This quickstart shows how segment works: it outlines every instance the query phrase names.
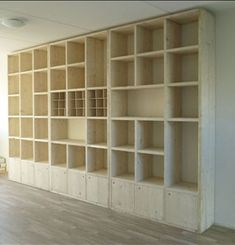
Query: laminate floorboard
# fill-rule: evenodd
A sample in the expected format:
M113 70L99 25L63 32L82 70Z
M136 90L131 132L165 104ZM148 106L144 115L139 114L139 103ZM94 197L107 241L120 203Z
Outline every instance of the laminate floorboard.
M197 234L129 215L120 213L107 209L59 195L9 181L5 176L0 176L0 244L17 244L24 245L29 244L48 245L57 244L100 245L120 245L124 244L137 245L235 245L235 231L216 226L214 226L202 234Z

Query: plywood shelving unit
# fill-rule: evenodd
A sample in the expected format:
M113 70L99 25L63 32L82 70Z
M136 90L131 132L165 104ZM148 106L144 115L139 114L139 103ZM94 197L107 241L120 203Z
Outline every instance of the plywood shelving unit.
M184 12L138 22L57 42L11 54L8 59L9 143L9 179L66 195L99 205L191 230L202 232L214 223L213 209L214 191L213 187L214 175L214 19L206 10L192 10Z

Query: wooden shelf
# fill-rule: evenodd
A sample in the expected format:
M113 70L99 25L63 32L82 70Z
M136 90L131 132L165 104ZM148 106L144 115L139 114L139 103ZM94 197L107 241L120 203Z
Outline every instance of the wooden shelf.
M34 91L35 93L44 92L48 92L48 74L47 70L42 70L44 71L40 71L34 72Z
M199 82L197 81L189 81L189 82L187 81L185 82L180 82L170 83L166 85L169 87L183 87L194 86L198 86L199 84Z
M88 93L88 102L87 100L88 106L88 116L91 117L106 117L107 115L107 89L97 89L95 90L89 90Z
M107 120L103 119L105 120L96 119L98 120L89 120L88 118L87 124L87 128L88 132L87 137L87 143L90 145L95 145L100 146L107 147Z
M34 55L34 70L43 69L48 68L48 48L47 46L43 46L45 47L38 48L33 51Z
M45 118L35 118L34 121L34 128L35 132L34 135L35 139L48 139L48 120L47 118L43 119Z
M56 90L62 90L66 89L66 72L65 68L54 68L56 69L51 69L50 75L51 73L51 77L50 82L51 80L50 89L51 91Z
M112 178L122 180L134 182L134 178L135 179L133 174L121 174L123 175L119 175Z
M84 117L85 115L85 91L70 91L72 92L68 92L68 116L77 117Z
M85 88L85 68L83 67L72 66L67 68L68 74L68 89L74 89Z
M150 178L143 179L143 180L139 182L141 184L155 186L164 186L164 179L160 177L148 177Z
M10 138L9 141L9 157L18 158L20 158L20 140L18 139L14 139Z
M21 137L24 138L33 138L33 119L31 118L21 118Z
M170 187L169 188L173 190L177 190L182 192L183 191L190 192L194 192L194 193L198 192L198 189L197 184L188 182L181 182L177 183L173 185Z
M48 116L48 95L46 94L42 95L34 95L34 115L37 116Z
M56 166L63 167L67 168L67 156L66 145L64 144L60 144L52 143L51 146L51 164Z
M35 162L46 163L50 162L49 161L49 154L48 143L46 142L35 142Z
M149 148L144 148L140 150L138 150L138 153L148 154L157 155L164 156L164 149L162 148L151 147Z
M24 52L20 53L20 70L21 72L32 71L32 51L26 51L28 52Z
M33 142L32 140L21 140L21 159L24 160L33 160L34 157Z
M112 150L121 151L131 152L135 152L135 150L134 145L122 145L118 146L112 147Z
M50 47L50 66L52 67L64 65L66 64L66 58L65 60L66 54L66 46L65 42L59 42L61 43L51 44Z
M76 169L81 171L85 171L86 167L85 147L81 146L68 145L68 168L71 169Z
M9 136L14 137L19 137L20 135L20 119L18 118L9 118L8 121L9 132Z
M67 42L67 64L72 64L81 63L85 61L85 38L78 38L71 40Z
M8 74L12 74L20 72L19 71L19 54L12 54L14 55L9 55L8 58Z
M66 92L54 92L52 93L51 94L51 116L62 116L60 117L66 116Z
M9 75L8 78L8 95L18 95L19 93L19 76L18 74L16 75Z
M89 175L95 175L107 177L108 174L107 169L98 169L100 170L96 170L89 172Z

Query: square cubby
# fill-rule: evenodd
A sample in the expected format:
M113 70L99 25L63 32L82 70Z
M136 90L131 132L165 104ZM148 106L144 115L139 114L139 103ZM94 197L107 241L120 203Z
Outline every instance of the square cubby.
M85 171L86 169L86 160L85 153L86 151L84 146L80 146L70 145L68 147L68 167L71 169L75 169L81 171Z

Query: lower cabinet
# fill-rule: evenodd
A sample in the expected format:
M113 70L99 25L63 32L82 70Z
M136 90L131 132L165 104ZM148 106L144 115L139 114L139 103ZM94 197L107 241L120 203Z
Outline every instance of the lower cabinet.
M99 176L91 175L88 174L87 177L87 201L91 202L104 206L108 207L108 178Z
M8 172L8 176L9 180L15 181L17 182L21 182L21 160L16 158L9 158Z
M53 166L51 168L51 189L52 191L64 194L68 193L67 192L67 169L61 167L57 167Z
M138 184L135 187L135 212L137 215L151 219L158 220L162 220L163 218L163 212L164 192L162 188L145 186Z
M48 190L50 189L49 174L49 168L48 164L43 164L35 163L35 185L36 187L41 189Z
M85 200L86 194L85 196L86 190L86 184L85 173L82 173L75 170L68 170L68 194L77 198L82 199L80 200Z
M175 191L167 190L166 195L166 221L170 224L176 225L185 228L193 230L197 230L198 228L198 195L189 193L183 193Z
M25 184L29 185L34 186L35 182L34 184L34 162L29 161L25 160L21 160L21 181L24 185Z
M112 208L124 211L124 212L128 212L133 213L134 211L134 183L130 183L126 181L114 180L113 178L112 182L112 186L111 203Z

